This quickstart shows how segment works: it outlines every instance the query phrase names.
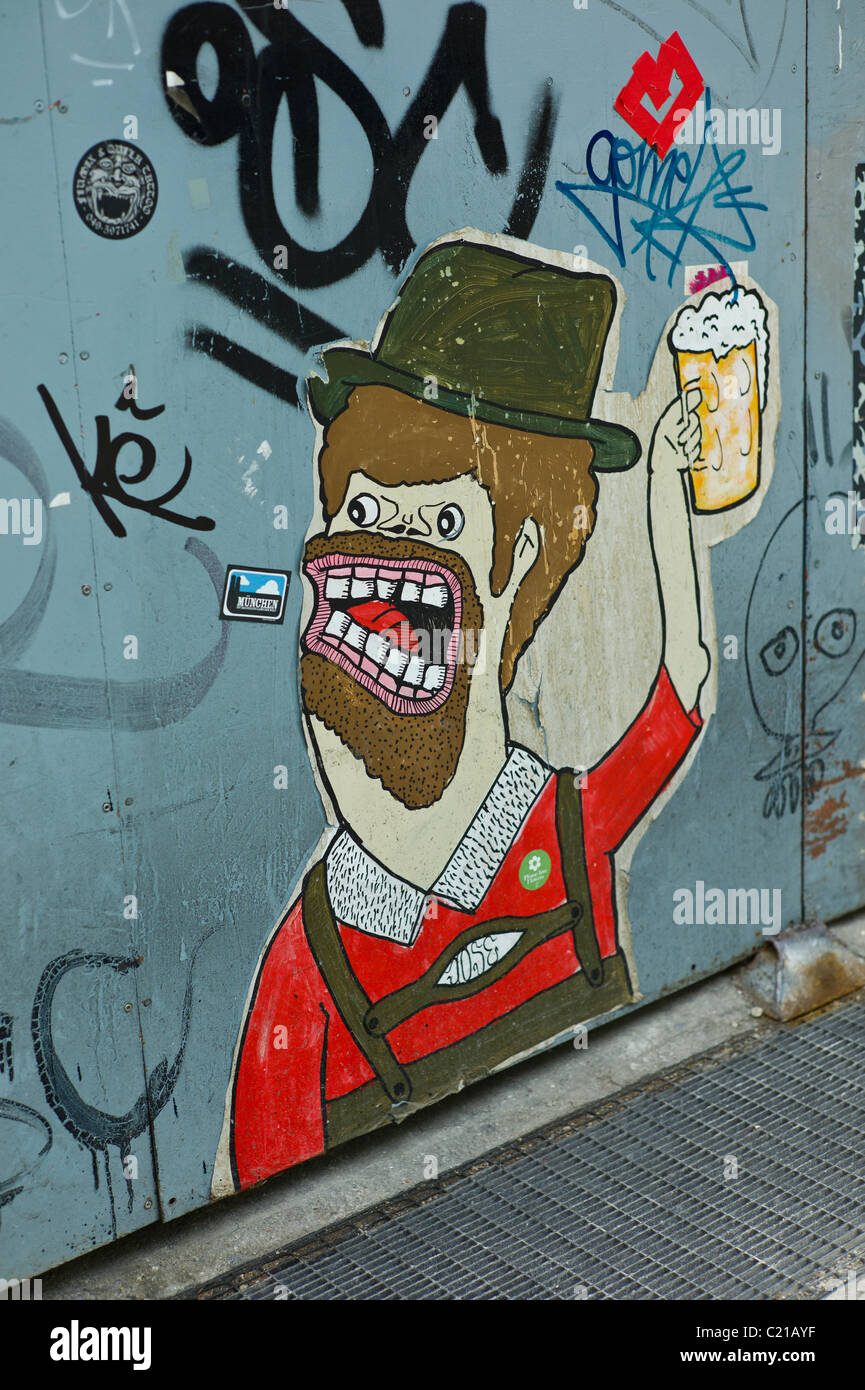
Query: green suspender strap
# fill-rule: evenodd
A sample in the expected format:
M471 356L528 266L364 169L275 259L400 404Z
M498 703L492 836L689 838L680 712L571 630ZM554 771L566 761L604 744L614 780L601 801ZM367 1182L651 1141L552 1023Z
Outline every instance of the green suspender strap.
M581 800L575 774L563 770L557 774L556 803L556 827L561 856L564 885L568 901L586 905L574 929L575 950L582 970L591 987L597 988L603 983L604 973L603 964L594 928L585 856Z
M397 1104L408 1100L412 1088L407 1076L397 1061L386 1039L369 1034L364 1026L364 1017L371 1003L356 977L346 954L328 899L324 861L320 861L310 872L303 888L302 901L303 922L312 953L344 1023L393 1103Z
M573 773L559 773L556 791L556 822L567 902L558 907L529 916L500 917L473 924L457 936L418 979L372 1003L357 980L347 956L328 900L324 862L317 864L308 875L303 892L303 921L310 948L344 1023L394 1105L408 1101L412 1090L407 1069L399 1065L386 1036L402 1023L431 1005L470 998L502 978L539 944L570 931L584 979L593 990L603 984L604 970L594 929L585 860L580 799ZM520 940L495 964L475 978L447 986L439 982L450 964L470 942L502 932L520 933Z

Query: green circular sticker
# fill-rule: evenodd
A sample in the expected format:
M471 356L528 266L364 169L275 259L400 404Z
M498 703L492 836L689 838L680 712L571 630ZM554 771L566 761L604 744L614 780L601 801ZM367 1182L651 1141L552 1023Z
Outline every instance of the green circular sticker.
M534 890L540 888L547 880L551 871L551 859L547 852L540 849L531 851L524 857L519 870L519 878L523 887L528 890Z

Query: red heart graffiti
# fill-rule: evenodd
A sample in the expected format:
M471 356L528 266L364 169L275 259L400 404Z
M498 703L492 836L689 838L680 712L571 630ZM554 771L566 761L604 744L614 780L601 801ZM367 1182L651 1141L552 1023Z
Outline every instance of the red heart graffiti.
M677 130L693 109L704 88L704 80L678 32L673 32L661 46L656 60L648 51L641 54L633 66L632 76L615 99L614 108L640 137L656 150L662 159L666 156ZM682 83L680 92L662 121L658 121L641 103L647 95L658 111L670 97L671 79L674 72Z

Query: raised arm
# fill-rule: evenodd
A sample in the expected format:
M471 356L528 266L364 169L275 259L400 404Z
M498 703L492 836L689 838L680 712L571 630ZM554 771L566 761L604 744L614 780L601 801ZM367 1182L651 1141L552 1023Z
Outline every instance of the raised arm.
M656 425L648 456L650 538L661 603L663 635L663 661L679 699L686 710L693 710L710 667L710 654L701 639L699 592L692 538L686 471L699 455L701 426L696 410L702 392L694 386L670 403Z

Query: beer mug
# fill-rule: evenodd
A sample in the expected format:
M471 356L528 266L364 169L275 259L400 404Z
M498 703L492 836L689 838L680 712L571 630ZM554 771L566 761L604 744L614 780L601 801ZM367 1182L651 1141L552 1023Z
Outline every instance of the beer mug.
M686 306L678 315L668 338L680 391L699 385L702 395L697 411L701 426L701 453L689 472L693 506L697 512L717 512L737 505L753 494L759 483L762 415L766 401L768 355L767 313L757 292L733 289L722 295L706 294L697 306Z

